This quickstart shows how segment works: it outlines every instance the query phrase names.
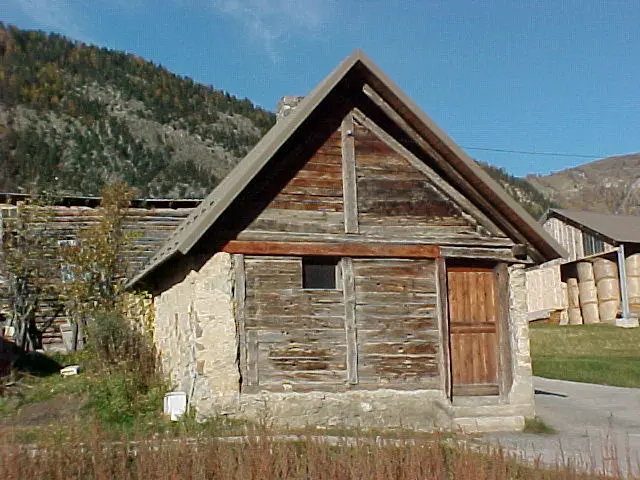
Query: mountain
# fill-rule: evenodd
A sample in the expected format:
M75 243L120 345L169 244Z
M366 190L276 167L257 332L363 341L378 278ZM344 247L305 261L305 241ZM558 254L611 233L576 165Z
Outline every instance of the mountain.
M54 34L24 30L0 24L0 191L48 191L53 193L87 195L97 194L105 183L123 179L145 197L182 197L203 198L255 144L275 122L274 114L253 105L248 99L240 100L227 93L176 75L159 66L133 55L88 45ZM525 180L511 176L504 170L482 164L489 173L534 216L538 217L551 203Z
M201 197L207 194L251 148L275 122L274 114L253 105L248 99L240 100L227 93L176 75L159 66L133 55L87 45L55 34L24 30L0 24L0 191L41 190L70 194L96 194L105 183L120 179L137 188L141 196L162 197Z
M640 154L631 154L606 158L544 176L534 175L528 175L525 179L542 193L545 197L567 209L591 211L605 213L640 215Z

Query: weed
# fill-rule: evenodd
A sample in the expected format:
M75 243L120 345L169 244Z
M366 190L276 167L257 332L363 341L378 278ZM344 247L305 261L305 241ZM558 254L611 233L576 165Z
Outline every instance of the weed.
M557 431L551 427L547 425L544 421L537 416L525 418L525 426L523 432L526 433L549 435L557 433Z
M80 479L114 478L151 480L168 478L273 479L390 479L407 480L411 479L500 480L512 479L533 480L594 480L605 476L581 472L569 464L549 468L523 463L500 448L488 447L482 450L456 441L408 441L378 442L365 438L343 439L335 443L302 436L294 441L280 440L270 433L253 432L236 441L206 438L137 437L135 441L110 441L98 427L92 425L80 436L70 435L68 440L29 445L28 456L14 433L0 433L0 464L7 479L20 478Z

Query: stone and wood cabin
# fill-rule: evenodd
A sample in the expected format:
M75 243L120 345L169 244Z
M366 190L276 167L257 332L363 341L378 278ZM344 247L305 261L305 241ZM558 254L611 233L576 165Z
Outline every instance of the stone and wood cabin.
M155 309L155 339L165 371L177 389L186 392L190 403L203 415L219 414L255 419L266 416L278 424L293 426L389 426L413 428L518 429L534 411L526 311L525 266L560 257L560 249L548 234L359 50L347 58L285 117L259 143L182 224L129 285L153 292Z
M127 263L128 269L132 272L139 270L177 227L200 202L200 199L135 199L131 203L124 226L126 230L134 234L132 242L124 253L123 261ZM64 195L51 199L51 204L40 208L47 209L47 214L42 217L47 224L41 227L59 244L75 242L79 232L98 221L99 217L98 209L101 201L100 197ZM44 299L37 313L37 326L42 332L39 347L48 351L70 349L71 328L68 322L61 301L56 296ZM6 231L7 219L14 216L19 203L31 201L31 195L19 193L0 193L0 240ZM8 303L7 291L0 275L0 313L7 309ZM62 265L60 277L49 279L52 284L64 282ZM3 333L2 322L0 318L0 338ZM51 255L51 261L59 261L55 255Z
M640 216L617 215L583 211L574 211L554 208L547 211L540 219L540 224L567 252L566 257L542 264L527 271L529 319L536 320L550 318L552 323L575 324L606 322L623 326L636 326L638 321L634 319L640 312Z

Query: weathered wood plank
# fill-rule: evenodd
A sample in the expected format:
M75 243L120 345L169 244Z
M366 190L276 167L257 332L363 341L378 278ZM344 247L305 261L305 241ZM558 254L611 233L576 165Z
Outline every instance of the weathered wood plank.
M463 195L441 177L431 168L375 123L360 111L356 110L355 117L374 133L377 137L381 139L391 148L399 154L406 158L410 165L427 178L433 185L458 204L460 208L471 215L475 221L479 223L494 235L504 235L502 231L478 208Z
M391 315L400 317L422 317L435 318L437 315L436 310L434 305L424 305L426 304L412 305L395 304L393 305L356 305L356 314L358 317L363 316L372 316Z
M311 302L307 300L298 298L288 298L283 296L279 302L256 302L252 300L247 303L246 310L247 321L251 318L259 319L264 316L287 315L296 315L324 317L332 317L344 315L344 307L342 303L323 303Z
M372 292L364 292L356 291L356 302L361 305L368 304L372 305L381 304L389 304L398 300L397 294L392 292L382 292L378 291ZM403 302L408 305L413 304L435 304L436 294L432 293L416 292L409 292L404 293Z
M231 238L244 241L285 241L320 242L353 243L398 244L436 245L444 247L451 246L457 247L490 248L510 247L513 242L508 239L500 238L482 237L475 233L468 232L465 226L460 231L453 227L430 226L426 227L415 227L400 225L390 225L386 227L369 227L359 236L340 233L331 234L319 232L300 232L296 231L282 232L258 231L246 230L235 235L229 233L221 232L221 238ZM339 227L342 232L342 224Z
M411 317L391 315L391 316L360 316L357 318L358 332L358 338L369 341L387 340L391 338L407 339L414 338L432 338L438 331L438 326L436 318L420 316Z
M441 255L446 258L455 258L480 259L489 260L512 263L533 263L520 259L516 259L513 255L511 249L497 248L471 247L443 246L440 249Z
M449 337L449 310L447 290L447 281L446 262L444 258L440 258L436 260L437 286L437 310L439 329L439 343L442 347L438 362L441 381L441 386L447 397L451 398L452 394L451 385L452 385L451 376L451 357Z
M435 293L435 282L433 278L416 278L407 275L402 277L368 277L360 276L356 277L356 287L358 291L362 293L387 292L391 292L408 293L412 292L425 293Z
M496 224L500 223L500 230L520 243L527 243L522 234L518 229L518 225L515 224L496 208L486 196L479 192L469 179L459 172L434 148L430 145L372 89L365 85L361 102L363 111L366 115L371 108L365 106L368 99L374 109L378 109L391 118L395 124L399 126L411 141L431 157L442 171L450 178L465 186L467 198L482 208L488 218Z
M261 313L260 315L248 315L246 322L247 328L292 330L297 328L320 329L339 329L344 327L344 319L343 315L337 316L296 313L289 315L278 314L266 315Z
M358 204L356 174L355 157L354 126L352 114L348 114L344 119L341 126L342 152L343 193L344 203L344 232L354 234L359 232L358 221Z
M358 383L358 352L357 341L356 318L356 289L353 268L353 263L352 258L342 258L344 300L344 306L345 310L344 323L346 336L347 352L347 379L349 383L354 384Z
M220 250L229 253L239 253L255 255L304 255L327 256L362 257L386 257L409 258L437 258L439 254L439 247L432 245L408 245L385 243L387 244L358 244L307 242L254 242L230 240Z
M372 382L387 385L396 385L411 382L417 385L428 379L432 383L432 377L439 377L437 361L439 349L438 327L436 321L435 268L432 260L370 259L359 259L353 263L356 276L356 298L368 301L356 304L356 315L358 331L359 360L359 380L364 383ZM421 295L422 290L430 292Z
M246 382L247 386L255 386L259 384L259 362L258 341L256 332L254 331L247 330L246 334L247 350L246 368L247 372Z

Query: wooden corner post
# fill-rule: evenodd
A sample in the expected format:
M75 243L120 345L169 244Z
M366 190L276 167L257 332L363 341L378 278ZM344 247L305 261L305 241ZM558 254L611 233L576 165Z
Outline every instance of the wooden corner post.
M441 386L447 397L452 399L452 378L450 348L449 321L448 292L447 287L447 271L446 262L443 257L438 257L436 261L437 289L437 308L440 327L440 343L441 347L440 352L439 369L441 381Z
M499 393L502 398L507 396L511 388L513 379L510 337L509 291L510 287L508 265L505 263L500 263L495 267L498 307L497 311L498 317L497 321L498 331L498 337Z
M352 258L346 257L342 259L344 303L345 309L346 358L347 362L347 382L352 385L358 383L358 353L357 342L356 319L356 308L355 279L353 269L353 262Z

